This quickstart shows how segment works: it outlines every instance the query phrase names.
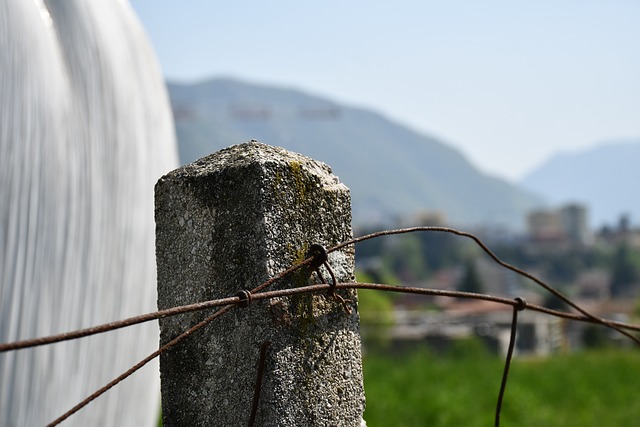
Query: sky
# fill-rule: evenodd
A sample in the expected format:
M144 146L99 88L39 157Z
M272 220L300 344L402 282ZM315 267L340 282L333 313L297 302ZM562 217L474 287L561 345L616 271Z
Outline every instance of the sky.
M421 133L436 137L461 151L480 170L515 182L556 153L586 149L603 143L640 138L640 0L395 0L256 1L130 0L149 36L168 81L193 82L213 77L234 77L248 82L295 88L352 106L368 108Z

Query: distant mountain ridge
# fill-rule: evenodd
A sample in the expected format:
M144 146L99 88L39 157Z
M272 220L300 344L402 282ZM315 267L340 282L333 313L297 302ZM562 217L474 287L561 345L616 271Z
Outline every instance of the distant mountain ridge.
M637 186L640 181L640 139L630 141L616 142L598 145L592 148L575 152L558 154L527 175L521 182L522 186L543 196L556 205L569 202L579 202L587 204L590 209L591 222L595 227L605 224L616 224L621 214L629 214L637 222L640 218L640 200Z
M296 90L244 83L230 79L214 79L194 84L167 83L175 117L181 162L187 163L221 148L253 139L301 153L329 164L335 173L351 190L355 224L412 214L420 210L436 210L444 212L453 224L473 225L486 224L520 227L528 210L540 203L540 199L503 180L482 174L474 168L460 152L433 138L419 134L372 111L346 106Z

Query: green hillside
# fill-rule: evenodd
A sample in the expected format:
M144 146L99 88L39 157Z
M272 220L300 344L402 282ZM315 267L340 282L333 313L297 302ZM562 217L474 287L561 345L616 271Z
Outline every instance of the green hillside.
M445 212L450 222L459 226L485 224L521 227L525 212L540 202L534 196L505 181L481 173L473 167L461 153L434 138L419 134L372 111L341 105L326 99L295 90L254 85L228 79L214 79L196 84L168 84L174 112L181 160L186 163L227 146L254 139L304 154L327 163L351 190L355 223L361 223L384 220L426 209Z

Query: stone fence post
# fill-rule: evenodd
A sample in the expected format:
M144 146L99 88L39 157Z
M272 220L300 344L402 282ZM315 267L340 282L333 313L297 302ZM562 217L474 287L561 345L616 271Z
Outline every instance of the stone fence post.
M156 245L158 276L158 309L236 295L240 290L251 289L303 259L310 245L317 243L328 247L352 237L349 189L333 175L327 165L295 153L252 141L228 148L173 171L160 179L156 186ZM164 426L247 426L250 417L261 348L267 341L260 399L254 426L360 426L365 403L362 375L360 334L356 292L339 291L353 309L348 313L338 301L321 294L252 302L247 308L235 308L166 353L160 358ZM160 320L161 346L207 316L211 312L187 314ZM329 255L329 262L339 282L355 280L353 247ZM273 290L305 285L317 280L315 275L298 274L275 283Z

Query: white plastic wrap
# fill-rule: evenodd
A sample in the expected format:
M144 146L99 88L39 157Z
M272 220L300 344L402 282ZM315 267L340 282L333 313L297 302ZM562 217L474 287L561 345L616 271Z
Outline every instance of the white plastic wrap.
M156 310L153 203L153 187L157 179L177 165L174 129L164 81L150 45L128 2L111 0L1 0L0 5L0 343L73 330ZM47 424L158 347L157 327L155 322L80 340L0 354L0 426L34 426ZM64 425L93 426L150 426L157 422L159 399L159 375L156 361L120 384L69 419Z

